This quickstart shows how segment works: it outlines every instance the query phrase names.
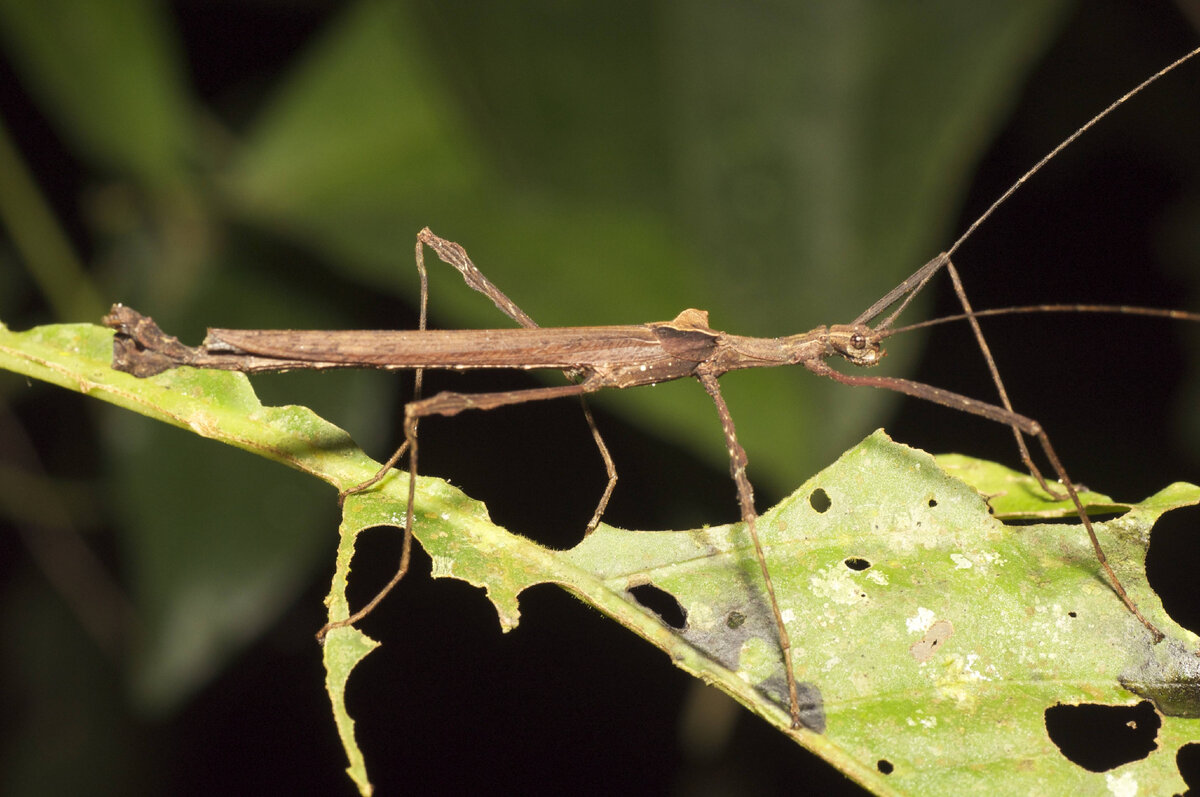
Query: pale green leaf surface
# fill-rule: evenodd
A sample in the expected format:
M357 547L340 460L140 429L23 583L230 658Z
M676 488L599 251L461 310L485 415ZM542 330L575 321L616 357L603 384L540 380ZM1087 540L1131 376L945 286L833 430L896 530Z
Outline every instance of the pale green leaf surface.
M1069 500L1052 501L1030 475L1000 465L956 454L938 456L939 465L951 475L970 484L986 496L995 516L1002 519L1022 519L1053 518L1074 515L1074 510ZM1116 502L1108 496L1089 491L1081 485L1076 485L1081 500L1091 512L1118 512L1128 510L1131 505Z
M1190 716L1164 718L1163 736L1192 741L1199 732L1197 637L1171 622L1146 584L1142 568L1150 529L1163 510L1200 501L1200 488L1176 484L1096 531L1133 598L1171 637L1158 647L1105 584L1081 526L1068 525L1007 527L990 515L979 492L943 472L928 455L891 443L880 431L850 451L761 518L760 530L791 638L797 677L814 705L808 715L823 734L799 733L799 741L880 794L1056 794L1103 791L1106 774L1089 773L1063 757L1045 733L1044 710L1057 703L1135 704L1141 699L1120 684L1142 684L1141 693ZM783 683L754 557L740 525L687 532L598 532L566 556L602 578L615 593L637 583L651 583L675 596L688 615L682 637L734 672L733 678L715 675L706 659L701 675L785 730ZM1151 756L1117 770L1152 794L1183 790L1174 759L1178 745L1164 745ZM971 471L996 479L1001 467L978 461ZM831 501L827 510L818 512L810 498L820 488ZM882 776L875 764L884 759L895 768ZM755 688L776 696L774 708ZM690 660L669 649L686 670Z
M761 517L760 529L793 644L793 659L805 699L807 730L789 731L778 645L742 524L678 532L632 532L603 527L570 552L554 552L490 524L484 507L438 479L421 479L416 534L434 561L434 576L459 578L486 589L506 630L517 625L519 592L534 583L556 582L666 651L677 665L725 691L863 784L883 794L1102 793L1114 780L1148 794L1183 791L1173 756L1199 733L1197 638L1172 622L1143 578L1149 530L1162 511L1200 502L1200 487L1176 484L1096 528L1110 559L1136 602L1169 636L1156 647L1102 578L1083 530L1071 525L1006 526L991 516L977 490L951 477L930 456L892 443L877 432ZM280 461L342 486L370 476L374 466L340 431L300 407L261 407L242 376L184 369L144 381L105 369L110 333L84 324L0 332L0 366L88 393ZM1091 773L1065 759L1046 735L1043 711L1058 703L1136 704L1147 697L1165 712L1154 753L1106 773ZM334 584L328 600L331 620L348 615L345 588L356 535L364 527L403 524L405 478L401 475L347 501ZM327 685L355 780L364 794L370 787L343 700L347 673L376 644L356 631L339 631L326 641ZM628 596L630 586L650 583L676 597L688 616L687 627L676 633ZM1020 481L996 467L954 458L951 465L985 484ZM881 759L894 766L890 775L878 772Z
M287 464L336 485L353 486L376 472L369 458L356 448L346 433L301 406L262 407L244 375L227 372L177 369L146 381L111 369L112 331L90 324L49 325L18 333L0 327L0 367L50 382L71 390L95 396L116 405Z
M345 689L349 676L353 670L378 644L353 626L331 630L323 650L323 662L326 672L326 686L330 699L338 731L349 760L348 773L362 794L372 794L372 788L368 779L365 761L354 734L354 721L348 714L345 704Z

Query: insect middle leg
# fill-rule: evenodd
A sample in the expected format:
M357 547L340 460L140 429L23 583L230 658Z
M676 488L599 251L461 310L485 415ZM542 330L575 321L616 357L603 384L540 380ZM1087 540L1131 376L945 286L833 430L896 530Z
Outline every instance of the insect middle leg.
M737 489L740 512L755 551L778 635L788 691L789 707L792 729L799 729L802 725L798 691L791 654L791 644L765 555L757 530L757 519L752 486L746 474L748 459L744 448L738 440L732 416L720 390L716 375L702 371L696 376L715 404L722 427L730 460L730 473Z

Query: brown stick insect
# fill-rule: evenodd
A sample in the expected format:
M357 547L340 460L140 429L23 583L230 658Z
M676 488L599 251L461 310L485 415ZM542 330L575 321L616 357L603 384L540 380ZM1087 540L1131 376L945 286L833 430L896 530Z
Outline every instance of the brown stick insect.
M414 369L417 397L404 407L405 442L372 479L342 492L340 499L375 486L407 452L410 477L402 554L396 574L372 600L346 619L328 624L321 632L356 622L371 612L404 575L410 563L418 457L417 434L420 418L435 415L451 416L468 409L485 410L531 401L578 396L609 388L627 388L696 377L715 404L727 448L742 519L752 542L779 638L793 727L801 726L801 706L791 658L791 645L757 529L753 490L746 473L747 459L717 380L724 374L739 369L794 365L845 384L892 390L1008 425L1012 430L1024 465L1051 498L1070 501L1085 528L1098 561L1116 595L1158 643L1165 635L1137 608L1107 560L1074 484L1039 422L1014 411L977 319L992 312L973 310L951 256L993 212L1058 153L1129 98L1198 53L1196 49L1156 73L1103 110L1023 174L950 246L848 323L817 327L807 332L779 338L756 338L729 334L709 327L707 312L688 308L670 321L634 325L543 329L482 274L461 246L424 229L417 235L416 260L421 282L420 322L417 331L299 331L209 329L203 345L192 349L162 332L152 320L125 306L115 305L104 323L117 330L113 367L143 377L181 366L255 372L347 368ZM997 389L1000 403L989 403L904 378L844 374L826 362L837 357L859 367L875 366L884 355L883 339L906 329L892 326L899 315L936 274L947 271L957 297ZM467 284L487 297L520 327L500 330L427 330L426 325L427 283L423 252L426 246L459 271ZM426 369L562 369L570 379L567 385L477 394L447 392L420 398L422 372ZM584 413L608 473L608 482L585 533L596 529L616 482L616 467L585 403ZM1104 307L1041 306L1024 311L1093 310L1135 312L1196 320L1200 317L1178 312ZM1035 438L1060 487L1053 486L1034 463L1024 437Z

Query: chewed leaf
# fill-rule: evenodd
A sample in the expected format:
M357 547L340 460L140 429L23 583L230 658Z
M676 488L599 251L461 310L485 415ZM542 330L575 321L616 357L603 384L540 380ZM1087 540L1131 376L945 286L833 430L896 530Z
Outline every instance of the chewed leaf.
M1105 582L1083 529L1071 524L1007 526L987 508L1020 497L1000 514L1030 516L1064 514L1039 500L1028 479L989 463L946 457L953 472L976 480L974 488L952 476L931 456L894 443L878 431L762 516L759 527L792 644L792 659L802 690L804 729L789 729L781 651L753 553L741 524L684 531L636 532L602 527L570 552L551 551L491 524L484 507L436 478L418 481L416 535L433 559L435 576L459 578L484 589L506 631L518 625L520 592L535 583L557 583L667 652L676 665L721 689L859 782L882 794L1103 793L1115 785L1149 794L1183 792L1174 757L1182 745L1200 737L1200 663L1197 638L1168 618L1143 575L1152 524L1167 510L1200 502L1200 487L1177 483L1136 505L1114 505L1101 495L1092 502L1129 511L1095 526L1108 557L1135 602L1169 637L1157 646ZM84 324L13 333L0 329L0 365L98 397L282 462L345 488L371 477L375 466L341 431L300 407L262 407L242 376L184 369L142 381L106 368L110 333ZM1126 708L1144 700L1161 720L1153 752L1109 772L1091 772L1066 758L1047 732L1047 710L1083 703ZM366 527L404 524L406 476L400 472L347 501L329 605L331 621L347 617L346 583L358 533ZM326 640L327 686L354 780L364 794L371 788L343 696L352 669L377 644L354 629L336 629ZM684 618L667 623L633 596L637 587L654 587Z
M326 687L329 695L338 732L349 760L348 774L362 793L369 794L372 790L367 774L366 764L354 733L354 720L350 717L345 704L345 690L350 673L378 644L357 629L350 626L331 630L323 652L323 661L326 672Z
M1123 707L1149 698L1164 715L1163 737L1200 737L1200 663L1196 636L1172 623L1144 580L1144 559L1151 526L1163 511L1200 502L1200 488L1176 484L1113 521L1095 524L1103 546L1134 600L1171 638L1157 647L1104 580L1082 526L1007 526L990 515L979 492L946 474L930 456L892 443L880 431L849 452L762 518L760 532L788 628L809 731L794 736L869 788L902 793L1091 793L1103 788L1104 775L1086 771L1065 758L1047 735L1044 712L1056 704L1090 702ZM623 532L604 528L565 556L603 579L615 594L634 584L651 584L675 597L688 619L679 636L705 660L698 673L786 731L786 704L777 638L749 543L740 524L685 532ZM1125 766L1151 794L1183 790L1175 763L1177 749L1165 744L1145 759ZM957 459L973 472L994 476L993 465ZM691 660L675 647L668 651L687 670Z
M762 517L760 528L791 639L806 728L790 731L780 648L750 544L741 524L686 531L625 531L603 526L571 551L553 552L493 526L450 488L427 489L430 502L419 508L417 535L434 559L435 576L460 578L485 589L507 631L517 622L517 595L528 584L556 582L667 652L677 666L718 687L869 788L885 793L1056 793L1103 788L1104 777L1066 759L1046 732L1045 711L1058 704L1094 703L1127 707L1148 698L1165 714L1161 739L1196 739L1200 674L1196 637L1171 622L1144 580L1143 565L1150 528L1163 511L1200 502L1200 488L1178 484L1134 506L1120 519L1096 524L1102 543L1135 601L1171 638L1157 647L1104 581L1082 528L1065 524L1009 527L990 515L981 493L945 473L931 456L893 443L878 431ZM1152 793L1183 790L1174 759L1179 744L1163 744L1153 754L1122 768ZM638 602L629 590L649 585L676 600L686 619L678 630ZM989 464L958 460L970 472L995 475ZM362 527L385 521L385 515L367 513Z

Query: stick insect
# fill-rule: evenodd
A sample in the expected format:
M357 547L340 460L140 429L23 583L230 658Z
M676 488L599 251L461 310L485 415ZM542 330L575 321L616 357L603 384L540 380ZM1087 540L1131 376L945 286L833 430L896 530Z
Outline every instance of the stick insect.
M793 728L801 727L801 707L791 656L791 645L757 528L753 489L746 472L748 461L717 379L732 370L799 364L815 374L849 385L889 389L1010 426L1023 463L1044 491L1055 500L1069 500L1087 532L1096 557L1117 596L1157 643L1165 635L1140 611L1109 564L1074 484L1041 425L1013 408L977 319L991 311L974 311L951 256L1023 184L1087 130L1154 81L1200 53L1199 47L1156 73L1104 109L1030 168L976 219L955 242L847 324L836 324L781 338L751 338L711 329L706 312L689 308L670 321L634 325L543 329L482 274L461 246L424 229L417 236L415 255L421 286L420 320L417 331L296 331L210 329L202 346L192 348L163 333L151 319L127 307L116 304L104 322L115 330L114 367L143 377L183 365L246 372L348 368L414 369L417 395L404 408L404 443L370 480L341 492L338 499L372 488L407 454L410 479L401 559L393 577L371 601L347 618L329 623L320 633L357 622L371 612L408 571L411 552L418 457L417 433L421 418L571 396L580 397L607 388L629 388L689 377L697 379L714 403L723 432L741 516L752 543L779 638ZM999 403L990 403L907 379L842 373L826 362L837 357L859 367L875 366L884 355L883 340L920 324L898 329L893 323L936 274L948 273L959 303L997 389ZM487 297L519 327L497 330L427 330L425 246L458 271L469 286ZM480 368L560 369L569 377L567 385L475 394L444 392L424 399L420 395L423 370L429 368L457 369ZM586 403L583 409L609 478L585 535L596 528L616 484L616 468ZM1051 484L1034 462L1025 438L1036 440L1060 488ZM1177 311L1136 311L1176 318L1199 319ZM1085 309L1044 306L1025 310Z

